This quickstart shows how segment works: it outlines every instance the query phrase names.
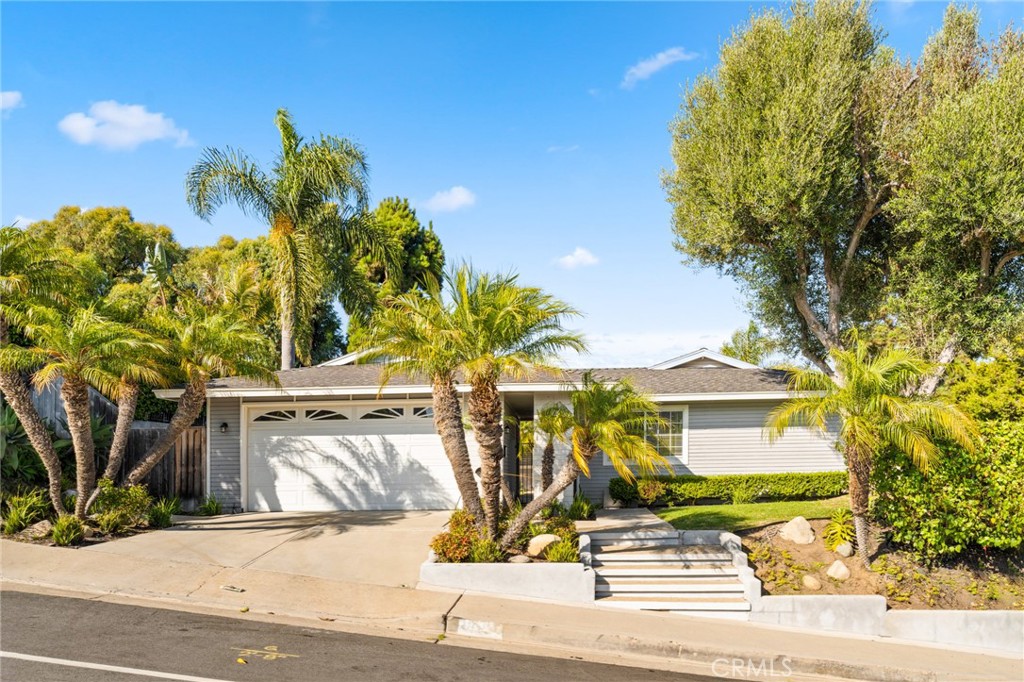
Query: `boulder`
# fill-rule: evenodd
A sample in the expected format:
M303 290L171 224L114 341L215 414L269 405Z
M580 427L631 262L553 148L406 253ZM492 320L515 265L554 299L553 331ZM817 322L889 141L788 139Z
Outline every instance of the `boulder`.
M528 556L524 555L516 555L511 557L508 561L508 563L519 564L531 563L532 561Z
M785 524L780 531L779 536L784 539L794 543L803 545L810 544L814 541L815 537L814 532L806 518L799 516L794 518Z
M94 537L95 531L91 526L85 525L83 529L83 537L87 539Z
M52 530L52 523L47 520L42 520L26 528L23 532L24 536L30 539L41 539L49 536Z
M854 548L850 542L843 542L835 547L835 552L843 557L851 557L854 553Z
M812 590L820 590L822 587L820 580L814 576L806 574L802 578L802 583L805 588Z
M827 575L832 578L839 581L844 581L849 578L851 574L849 569L841 560L837 560L828 568Z
M542 534L530 539L526 552L529 557L540 558L544 556L549 546L561 540L560 537L554 534Z

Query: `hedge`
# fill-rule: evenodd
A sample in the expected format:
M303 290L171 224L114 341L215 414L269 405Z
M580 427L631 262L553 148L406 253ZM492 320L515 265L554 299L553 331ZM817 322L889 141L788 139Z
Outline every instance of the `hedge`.
M873 511L878 521L889 529L891 540L928 562L953 558L973 548L1015 550L1024 546L1024 424L1006 421L980 422L983 444L972 453L953 446L944 447L942 456L935 459L924 474L903 455L893 452L882 453L876 460L873 473L875 495Z
M848 484L848 477L845 471L795 473L739 474L700 476L696 475L662 476L656 479L665 485L665 492L655 503L673 506L689 505L701 501L715 501L728 502L738 499L769 501L819 499L834 497L846 493ZM620 478L613 478L608 485L611 497L623 504L638 503L640 499L635 483L631 484Z

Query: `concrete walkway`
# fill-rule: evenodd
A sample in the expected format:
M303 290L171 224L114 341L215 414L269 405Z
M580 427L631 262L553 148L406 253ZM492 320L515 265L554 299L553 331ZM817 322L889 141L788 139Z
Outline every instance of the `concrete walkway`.
M238 617L306 623L315 627L439 641L443 633L445 643L605 660L616 654L618 663L713 674L722 669L723 661L750 660L755 667L763 663L795 680L825 675L831 679L904 681L946 680L962 682L1022 680L1024 663L1003 657L847 636L836 636L736 622L718 622L676 615L617 611L502 599L450 592L428 591L288 573L245 566L223 566L164 558L146 558L115 551L74 550L0 540L0 577L6 589L59 590L114 601L143 599L155 606Z
M576 525L579 532L588 534L597 533L661 533L665 532L672 533L677 532L674 527L645 508L625 508L621 509L597 509L595 521L577 521Z

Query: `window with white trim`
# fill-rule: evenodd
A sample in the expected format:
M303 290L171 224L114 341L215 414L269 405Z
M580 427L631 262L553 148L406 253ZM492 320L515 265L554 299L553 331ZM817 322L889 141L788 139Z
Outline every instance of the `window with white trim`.
M306 409L304 414L306 421L335 421L348 420L348 416L341 412L331 409L322 408L318 409Z
M402 418L405 414L405 409L401 407L383 407L366 412L359 418L362 420L380 420L397 419Z
M282 410L278 409L261 413L255 416L252 420L254 422L288 422L296 420L296 410Z
M675 458L685 465L688 461L688 405L666 407L659 411L658 416L665 422L660 425L655 425L645 429L645 436L658 450L661 455L667 458ZM612 461L602 452L603 464L610 466Z
M433 419L434 415L433 407L420 406L418 407L413 407L413 417L417 418L428 419Z

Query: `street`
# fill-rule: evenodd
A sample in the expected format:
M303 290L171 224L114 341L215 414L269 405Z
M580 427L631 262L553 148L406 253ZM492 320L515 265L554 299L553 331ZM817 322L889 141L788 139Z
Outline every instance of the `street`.
M635 681L660 680L705 681L713 678L542 657L493 652L422 642L376 637L150 608L5 590L0 601L0 678L7 682L122 682L160 679L193 682L243 682L249 680L324 682L342 680L376 681L405 680L552 680Z

